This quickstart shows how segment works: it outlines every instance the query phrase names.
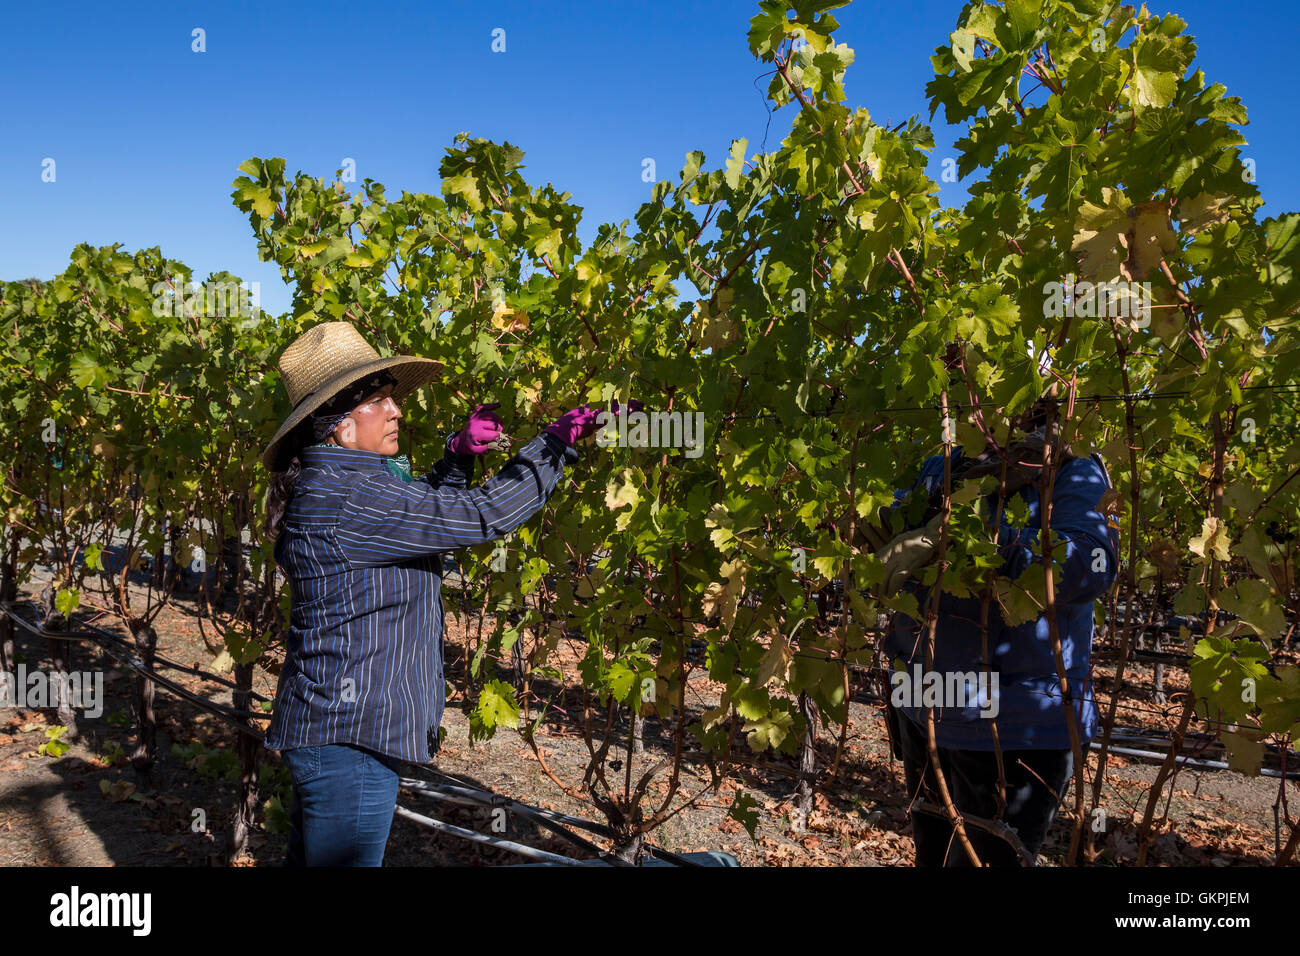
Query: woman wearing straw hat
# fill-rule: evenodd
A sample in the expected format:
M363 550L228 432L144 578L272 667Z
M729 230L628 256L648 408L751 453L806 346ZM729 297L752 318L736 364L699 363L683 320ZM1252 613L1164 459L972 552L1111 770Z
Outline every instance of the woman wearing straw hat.
M291 837L284 865L381 865L395 807L400 761L423 763L436 753L444 696L442 656L441 552L502 539L538 511L556 487L566 462L577 460L574 444L597 428L597 411L584 405L557 419L482 485L469 487L475 455L509 446L492 405L478 405L463 428L448 438L443 457L424 478L413 479L406 456L397 454L398 403L442 368L430 359L405 356L382 358L348 322L327 322L309 329L285 349L278 363L293 409L261 458L272 475L267 501L267 534L276 538L275 559L291 581L292 603L287 649L265 747L280 751L294 782Z

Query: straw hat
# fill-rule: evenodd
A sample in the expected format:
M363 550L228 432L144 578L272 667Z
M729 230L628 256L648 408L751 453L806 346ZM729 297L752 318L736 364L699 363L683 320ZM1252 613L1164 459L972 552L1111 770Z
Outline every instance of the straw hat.
M393 389L392 398L399 400L431 380L443 368L442 364L431 359L408 356L381 357L349 321L333 321L318 324L302 334L283 351L278 363L292 410L263 453L262 462L269 471L283 470L284 466L277 461L284 439L308 416L352 383L381 370L389 370L397 382Z

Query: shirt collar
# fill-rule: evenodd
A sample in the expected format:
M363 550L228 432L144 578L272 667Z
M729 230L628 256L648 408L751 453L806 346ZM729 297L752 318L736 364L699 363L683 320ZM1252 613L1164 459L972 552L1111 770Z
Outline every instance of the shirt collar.
M304 468L325 466L365 472L382 472L387 473L386 456L381 453L329 445L313 445L302 449L300 456Z

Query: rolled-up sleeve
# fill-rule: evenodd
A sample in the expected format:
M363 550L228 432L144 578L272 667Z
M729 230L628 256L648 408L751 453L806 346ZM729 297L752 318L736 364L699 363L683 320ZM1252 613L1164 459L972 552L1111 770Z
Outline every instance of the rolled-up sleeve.
M535 514L550 496L562 476L565 462L574 460L577 453L553 436L545 433L528 443L492 477L476 488L455 487L458 467L443 469L438 487L428 479L405 483L386 474L370 475L355 485L344 503L336 533L338 546L353 567L379 567L435 553L481 544L505 537Z

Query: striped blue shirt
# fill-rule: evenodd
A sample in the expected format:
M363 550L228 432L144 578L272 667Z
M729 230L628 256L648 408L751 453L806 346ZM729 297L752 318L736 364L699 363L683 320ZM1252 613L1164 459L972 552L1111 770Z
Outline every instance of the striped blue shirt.
M286 659L280 673L274 711L264 744L271 751L346 742L417 764L429 760L437 750L439 725L445 701L443 669L442 553L503 538L541 509L577 452L545 432L526 445L485 483L469 488L474 456L447 452L425 477L407 483L388 471L381 453L327 446L307 447L275 548L275 559L290 580L292 602Z

